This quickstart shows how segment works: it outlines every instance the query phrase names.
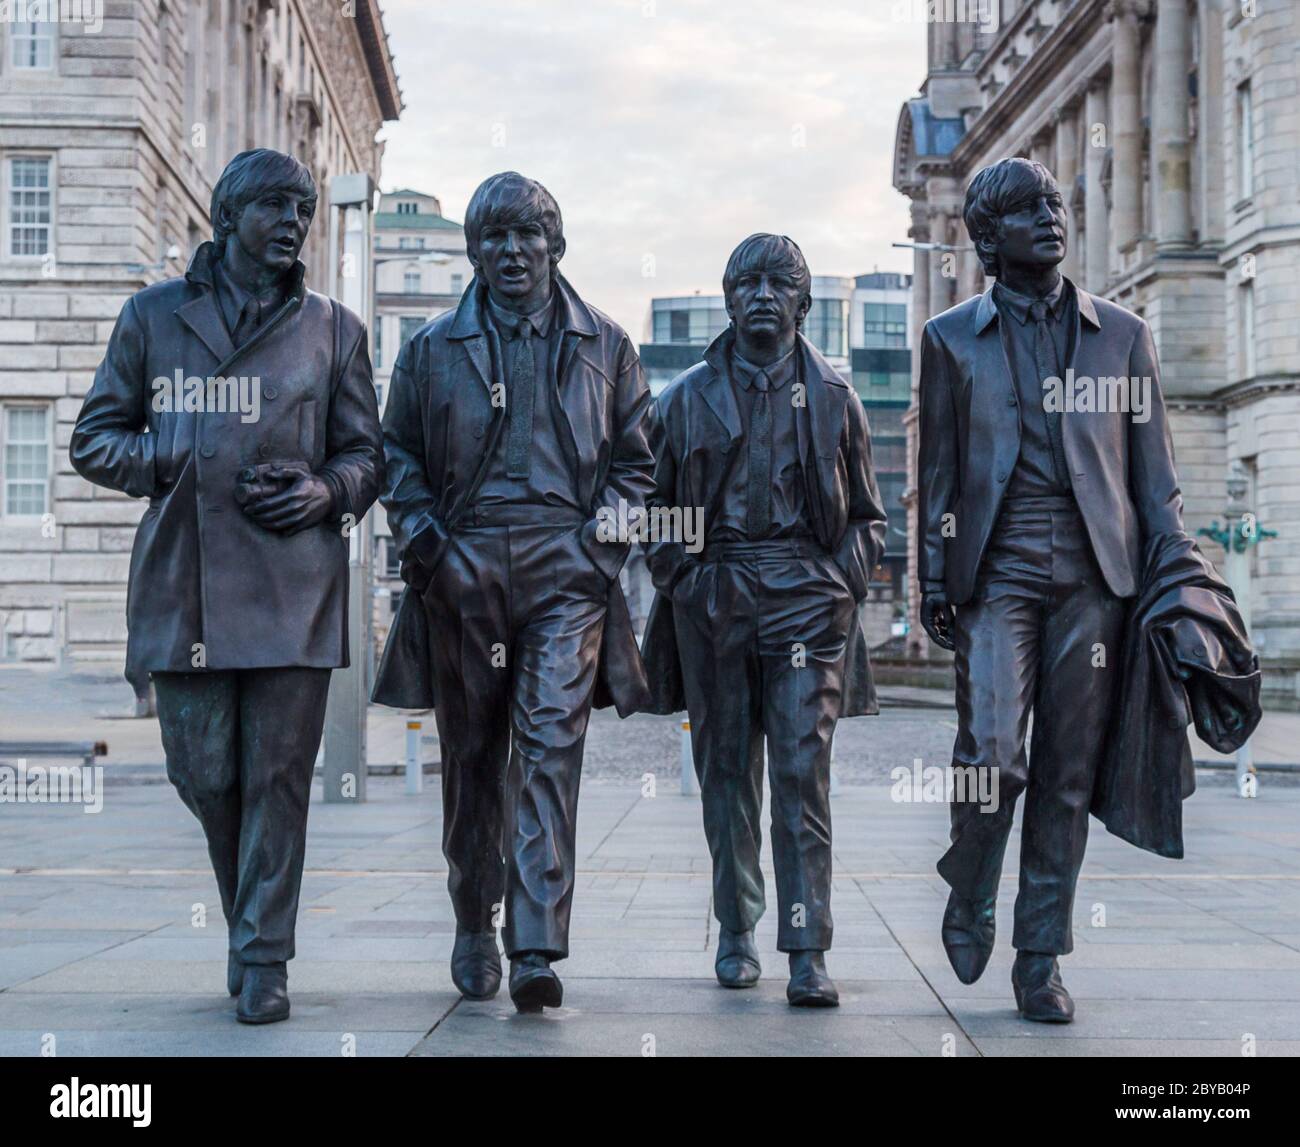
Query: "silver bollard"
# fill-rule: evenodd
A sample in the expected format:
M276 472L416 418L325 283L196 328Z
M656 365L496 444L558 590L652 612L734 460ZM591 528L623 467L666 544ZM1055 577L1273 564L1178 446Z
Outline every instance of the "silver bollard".
M421 745L422 721L408 718L406 725L406 734L405 791L409 794L420 794L423 788L423 772L421 756Z
M681 725L680 758L680 790L683 795L698 795L700 790L693 763L693 756L689 720L682 720Z

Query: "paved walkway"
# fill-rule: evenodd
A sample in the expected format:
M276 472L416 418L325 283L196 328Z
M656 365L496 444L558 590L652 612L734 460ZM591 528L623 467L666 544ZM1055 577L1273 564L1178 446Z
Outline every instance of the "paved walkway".
M1189 861L1161 861L1095 830L1076 906L1076 950L1064 970L1081 1012L1072 1027L1040 1027L1017 1019L1009 990L1011 874L1000 904L1001 943L982 982L964 988L949 970L937 936L945 891L932 868L947 839L944 805L894 803L887 785L843 786L835 799L835 944L828 961L844 999L838 1011L798 1012L785 1006L783 961L775 949L774 902L758 933L766 977L753 992L726 992L714 984L708 863L697 800L676 793L675 760L665 762L656 797L644 797L640 781L590 781L582 793L572 958L560 965L568 1007L539 1016L517 1017L505 995L487 1004L459 1001L446 970L453 929L439 844L437 791L407 797L399 780L373 779L369 804L313 806L289 1022L265 1028L240 1027L223 989L225 938L199 827L165 785L110 785L98 816L70 805L0 806L0 1055L36 1055L52 1037L58 1054L191 1055L389 1055L542 1054L695 1055L1241 1055L1244 1041L1255 1041L1260 1056L1300 1053L1300 787L1270 785L1256 801L1239 800L1223 778L1210 776L1187 806Z

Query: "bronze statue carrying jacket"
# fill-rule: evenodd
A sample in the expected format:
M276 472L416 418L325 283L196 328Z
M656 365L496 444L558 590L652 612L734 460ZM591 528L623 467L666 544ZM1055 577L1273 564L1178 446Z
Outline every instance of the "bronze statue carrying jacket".
M918 575L923 593L945 589L952 605L968 602L1020 448L1020 414L1013 380L998 327L998 311L990 289L927 321L922 338L919 388ZM1107 586L1123 599L1137 594L1142 572L1142 545L1147 538L1182 529L1182 506L1153 341L1147 323L1135 314L1075 287L1078 315L1067 372L1092 382L1094 395L1102 392L1103 380L1136 379L1148 402L1140 422L1129 411L1065 410L1061 415L1061 432L1072 488Z
M348 539L342 522L359 521L376 498L382 477L382 440L363 323L345 307L304 287L302 263L296 264L284 303L241 348L233 347L213 287L214 246L205 242L196 253L184 277L151 285L125 303L74 430L70 446L71 464L87 480L150 501L136 532L129 574L127 676L139 688L151 671L347 666ZM234 495L243 468L273 462L305 462L330 485L336 496L336 516L291 536L263 529L242 511ZM241 409L174 409L176 378L206 382L210 378L243 380L243 387L225 392L258 398Z
M856 601L865 599L872 570L883 552L886 518L874 474L866 410L849 385L802 334L796 343L807 385L807 420L797 420L807 493L807 509L816 538L838 564ZM729 329L713 340L702 362L676 378L658 399L655 423L656 488L647 505L703 511L703 535L708 536L735 455L743 441L743 428L729 376L728 358L735 335ZM672 713L685 709L670 590L684 564L693 558L680 540L658 540L647 544L647 563L657 589L641 647L653 699L651 712ZM841 717L878 712L865 641L856 617L848 639Z

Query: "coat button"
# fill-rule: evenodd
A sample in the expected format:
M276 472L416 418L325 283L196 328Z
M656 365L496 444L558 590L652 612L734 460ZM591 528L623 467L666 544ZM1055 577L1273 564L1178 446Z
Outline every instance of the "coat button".
M263 390L263 397L268 400L274 400L278 395L278 390L272 386L266 386Z
M1007 476L1005 472L1001 472L996 475L996 480L1000 483L1005 481Z
M217 452L215 447L205 445L200 450L200 454L203 458L208 459L215 457Z
M1017 400L1014 394L1013 394L1008 397L1007 402L1008 406L1013 406L1017 405Z
M473 429L474 436L477 438L482 438L485 432L486 427L485 424L480 422L476 424Z
M264 458L268 457L271 453L271 449L269 444L264 443L258 446L258 456Z

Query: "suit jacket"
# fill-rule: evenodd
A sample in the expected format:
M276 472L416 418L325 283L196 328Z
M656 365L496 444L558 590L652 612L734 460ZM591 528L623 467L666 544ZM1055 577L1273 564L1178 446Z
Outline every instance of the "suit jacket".
M1118 709L1094 784L1091 810L1111 832L1136 845L1165 857L1183 857L1181 802L1195 790L1194 768L1186 730L1193 723L1199 736L1219 752L1231 752L1243 745L1259 723L1261 673L1232 593L1190 537L1180 532L1153 537L1147 544L1142 589L1130 615Z
M359 521L376 498L382 475L381 433L363 323L342 305L304 288L302 263L295 266L286 300L249 341L236 350L221 315L211 273L216 248L205 242L196 253L184 277L151 285L124 305L69 443L72 466L89 481L150 501L135 535L129 574L127 676L139 689L150 672L288 667L347 666L348 540L339 519ZM240 470L259 463L304 461L332 487L336 501L334 518L292 536L265 530L243 512L234 498ZM198 413L155 402L154 380L171 381L178 375L200 379L241 377L257 384L261 395L257 420L245 422L239 410Z
M967 603L1019 452L1021 427L1014 382L998 328L999 316L990 289L929 320L923 331L919 388L918 574L923 594L945 588L951 604ZM1139 422L1128 412L1063 411L1061 432L1072 488L1103 575L1112 592L1123 599L1136 594L1141 576L1142 543L1150 536L1182 530L1182 506L1155 351L1148 325L1133 313L1075 287L1078 313L1068 368L1080 379L1149 378L1149 419Z
M873 472L867 414L853 390L802 334L797 342L806 389L807 417L796 422L806 487L806 504L816 538L832 554L859 603L866 597L871 571L883 552L886 518ZM728 329L709 346L703 361L679 376L660 394L655 419L655 489L647 504L651 507L703 507L706 537L715 520L733 460L744 440L742 421L730 379L729 358L735 335ZM670 592L685 564L693 559L682 541L661 540L646 545L647 563L657 591L649 614L642 650L653 698L651 712L672 713L685 708ZM878 712L865 643L856 615L849 642L841 716Z
M486 324L486 286L475 278L455 311L440 316L416 333L402 349L393 370L383 422L387 478L381 497L402 563L402 578L418 592L427 585L460 518L472 504L507 425L504 406L492 402L493 379ZM645 417L651 400L639 360L627 335L609 318L583 302L565 279L556 273L554 321L563 335L553 343L552 364L563 425L561 441L579 502L591 514L579 537L585 550L611 580L595 702L597 706L615 704L622 716L634 712L647 701L645 675L618 577L631 543L597 540L597 514L605 507L616 516L620 503L639 509L652 486L653 460L646 437ZM411 708L432 706L434 694L427 664L428 642L438 637L411 628L425 621L418 609L399 607L372 696L377 702Z

